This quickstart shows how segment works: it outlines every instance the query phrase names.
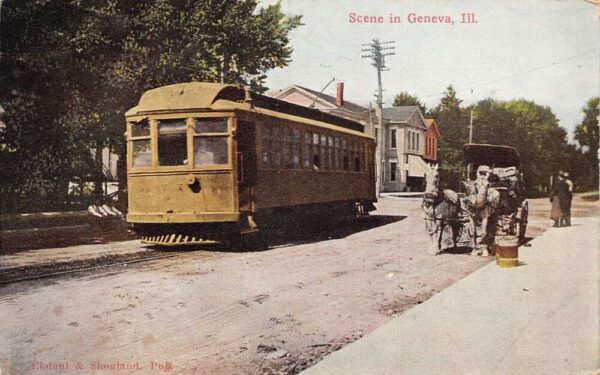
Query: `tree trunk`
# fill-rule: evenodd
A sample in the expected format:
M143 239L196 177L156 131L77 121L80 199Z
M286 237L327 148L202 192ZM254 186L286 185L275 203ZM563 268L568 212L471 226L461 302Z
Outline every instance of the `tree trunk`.
M94 181L94 190L93 192L94 200L98 200L103 198L104 196L103 186L102 186L104 178L103 168L102 153L102 146L100 142L96 142L95 157L96 171Z

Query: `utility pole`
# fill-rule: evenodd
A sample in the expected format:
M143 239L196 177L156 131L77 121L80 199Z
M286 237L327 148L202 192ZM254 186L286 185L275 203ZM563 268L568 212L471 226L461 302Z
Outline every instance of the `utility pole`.
M468 143L470 144L472 143L473 135L473 109L471 109L470 114L469 133L469 139ZM470 179L470 168L471 166L470 162L467 166L467 179Z
M472 143L473 135L473 109L471 109L470 113L470 117L469 134L469 143Z
M394 55L395 46L384 46L395 43L394 41L380 42L376 38L370 43L362 45L368 48L362 48L362 52L368 52L368 54L362 56L362 58L368 58L372 60L371 65L375 67L377 71L378 87L377 96L377 106L378 126L375 132L375 137L377 142L376 147L377 170L376 189L377 194L380 198L382 188L384 184L385 158L385 130L383 126L383 93L381 73L388 70L385 65L385 56Z

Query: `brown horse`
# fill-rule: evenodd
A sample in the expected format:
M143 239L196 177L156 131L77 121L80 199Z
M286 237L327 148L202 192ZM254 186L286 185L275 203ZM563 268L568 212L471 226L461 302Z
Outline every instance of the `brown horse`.
M422 205L425 214L426 228L431 239L430 254L435 255L439 254L442 250L442 240L445 227L450 225L453 235L453 245L456 250L460 229L459 214L461 211L461 204L457 193L451 190L447 189L440 193L439 188L439 177L438 166L429 166L425 175L426 187Z

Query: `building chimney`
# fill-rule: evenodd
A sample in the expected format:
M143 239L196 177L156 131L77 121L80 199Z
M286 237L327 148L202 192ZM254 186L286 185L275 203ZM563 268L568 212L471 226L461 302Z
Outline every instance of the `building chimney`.
M341 107L342 106L344 105L343 95L344 83L342 82L338 82L337 84L337 88L336 105Z

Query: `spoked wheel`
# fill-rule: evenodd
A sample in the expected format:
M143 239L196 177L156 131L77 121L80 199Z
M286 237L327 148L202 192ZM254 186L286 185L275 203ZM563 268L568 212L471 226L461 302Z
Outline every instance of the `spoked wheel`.
M526 200L522 203L521 207L520 214L518 221L518 230L517 232L519 240L519 245L521 245L526 242L525 241L526 237L525 238L528 220L528 201Z

